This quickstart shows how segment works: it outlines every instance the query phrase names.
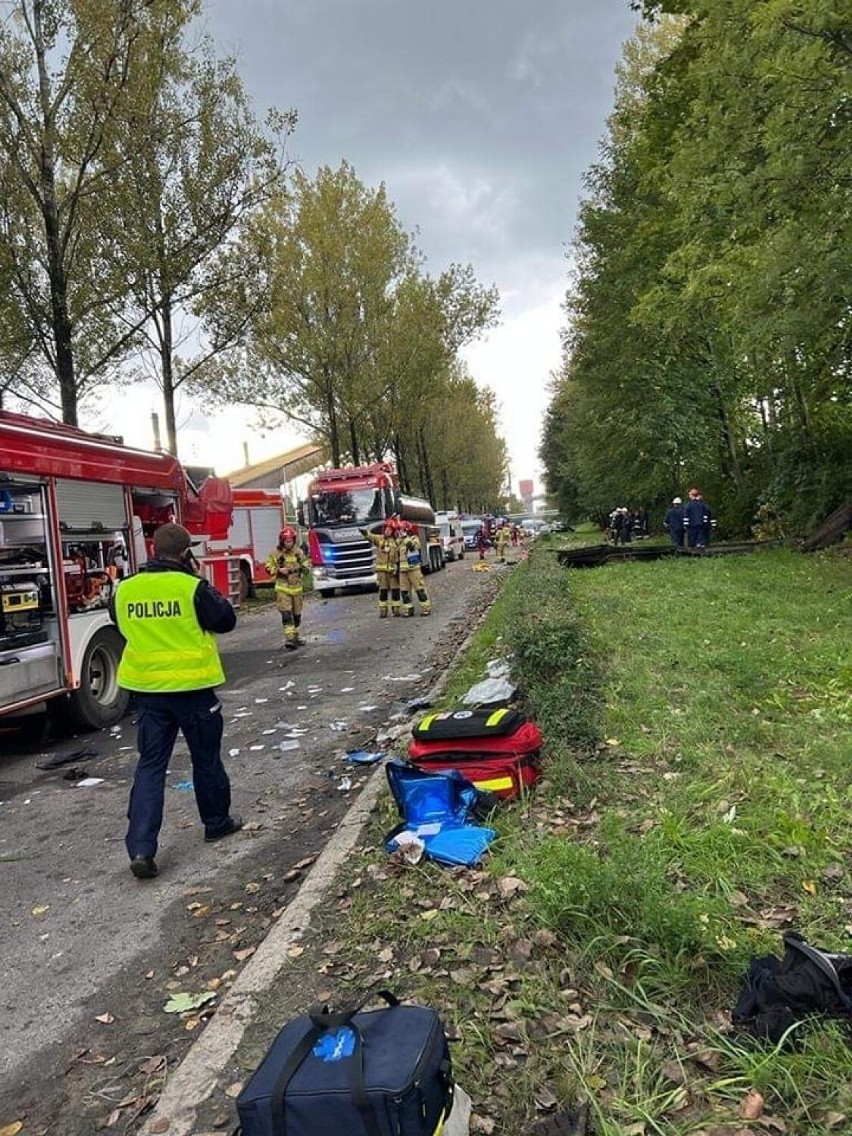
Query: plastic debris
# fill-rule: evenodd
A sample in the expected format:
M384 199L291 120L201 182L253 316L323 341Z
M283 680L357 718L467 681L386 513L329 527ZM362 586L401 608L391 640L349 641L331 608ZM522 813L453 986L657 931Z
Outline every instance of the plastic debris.
M295 684L292 680L288 680L284 685L278 688L280 692L286 692L294 688Z
M347 728L347 722L343 720L336 720L328 723L329 729L335 732L344 732Z
M368 765L376 763L384 759L388 755L381 751L372 752L360 750L350 751L346 753L346 760L351 763Z
M372 712L378 709L378 705L362 705L358 707L358 711L363 713L367 713Z
M192 791L194 788L194 784L192 780L184 780L173 785L174 790L187 791Z
M248 749L252 752L262 751L265 748L263 744L257 744L255 745L251 745Z
M432 704L431 700L424 697L414 698L406 703L404 708L407 713L413 713L416 711L430 708Z
M508 702L517 694L517 687L504 678L488 678L472 686L462 699L463 704L485 706Z
M276 733L276 728L270 728L268 729L264 729L262 732L263 735L270 735Z
M292 751L300 749L300 742L296 740L286 740L273 747L276 751L284 752Z
M495 679L508 677L510 673L510 668L508 663L503 660L489 660L486 665L486 670L489 677Z
M408 674L410 675L397 676L387 675L383 676L383 681L396 682L415 682L420 680L422 676L419 674Z
M352 788L352 780L348 776L344 776L340 781L337 786L338 791L347 792Z
M227 754L231 757L236 757L241 753L239 748L230 748Z
M262 704L267 703L270 699L263 697L256 697L254 700L255 704Z
M413 865L418 864L424 858L426 847L424 842L413 832L409 830L402 830L389 843L389 848L395 852L399 852L404 861Z
M353 692L355 688L350 686L349 687L345 687L341 688L340 693L348 693Z
M105 782L105 778L90 777L86 777L76 782L76 787L94 787Z

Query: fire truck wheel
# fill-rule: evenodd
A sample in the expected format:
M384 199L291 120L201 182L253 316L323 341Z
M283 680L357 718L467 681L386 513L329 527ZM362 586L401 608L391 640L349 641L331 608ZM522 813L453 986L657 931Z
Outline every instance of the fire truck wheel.
M239 599L241 604L254 594L252 578L248 566L243 562L240 567Z
M72 716L82 728L100 729L117 723L125 714L129 703L129 692L120 688L117 681L117 673L124 641L114 628L104 626L93 636L85 650L81 671L81 686L70 695Z

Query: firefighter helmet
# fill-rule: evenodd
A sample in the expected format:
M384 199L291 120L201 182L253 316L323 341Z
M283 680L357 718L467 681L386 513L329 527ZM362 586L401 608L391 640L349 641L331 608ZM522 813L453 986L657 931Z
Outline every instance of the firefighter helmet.
M297 537L296 531L290 526L285 526L279 531L278 543L282 545L288 541L292 542L294 544L296 543Z
M399 526L399 523L395 517L389 517L385 519L383 527L383 535L387 537L394 536L398 530Z
M405 533L410 536L414 536L417 535L417 528L413 523L408 521L402 522L402 527Z

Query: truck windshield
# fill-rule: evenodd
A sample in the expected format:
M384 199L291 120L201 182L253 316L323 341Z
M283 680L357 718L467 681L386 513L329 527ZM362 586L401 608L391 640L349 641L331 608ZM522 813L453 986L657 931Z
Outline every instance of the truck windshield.
M333 490L312 494L311 500L314 525L367 525L383 519L385 515L383 496L381 488L361 488L346 490Z

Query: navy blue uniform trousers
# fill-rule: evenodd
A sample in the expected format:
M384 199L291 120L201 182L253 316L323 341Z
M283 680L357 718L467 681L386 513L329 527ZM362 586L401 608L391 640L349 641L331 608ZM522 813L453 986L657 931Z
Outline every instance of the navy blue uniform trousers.
M214 836L224 830L229 823L231 798L230 783L222 762L220 753L223 728L221 705L213 689L174 693L136 693L134 697L138 717L137 744L140 755L129 800L126 845L130 857L153 857L157 850L157 841L163 818L166 776L178 730L184 735L191 756L195 797L206 836Z

